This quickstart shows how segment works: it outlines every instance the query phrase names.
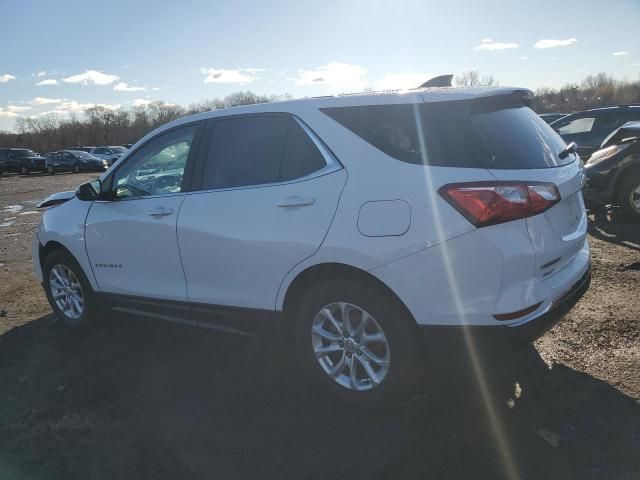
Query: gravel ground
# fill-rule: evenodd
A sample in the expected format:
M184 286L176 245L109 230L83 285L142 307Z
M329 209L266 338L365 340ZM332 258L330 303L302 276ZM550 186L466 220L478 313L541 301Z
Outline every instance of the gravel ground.
M288 354L262 340L249 340L191 328L116 316L85 332L67 332L54 322L44 296L31 271L30 248L32 231L39 218L34 203L51 193L69 189L96 176L91 174L8 176L0 178L0 308L7 312L0 319L0 479L223 478L227 479L424 478L547 478L640 479L640 228L618 217L616 210L599 213L590 226L594 278L590 290L562 322L532 346L505 358L483 359L475 375L451 379L438 377L424 387L424 392L401 408L379 412L354 411L318 398L298 377Z

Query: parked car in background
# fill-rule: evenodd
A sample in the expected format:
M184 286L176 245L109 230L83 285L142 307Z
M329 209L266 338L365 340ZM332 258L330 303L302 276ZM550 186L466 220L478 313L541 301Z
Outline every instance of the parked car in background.
M567 144L574 142L578 145L578 153L584 161L594 152L599 149L605 138L626 122L640 120L640 105L627 105L623 106L603 107L570 114L552 123L552 128L557 131Z
M94 148L89 152L96 157L102 159L109 161L109 165L113 164L120 156L127 152L127 149L121 146L103 146Z
M121 146L127 149L129 149L134 145L130 143L128 144L124 144Z
M640 121L627 123L612 133L601 145L601 149L592 154L585 164L585 169L587 176L587 182L583 191L587 201L599 204L616 203L632 218L640 222Z
M564 117L569 114L565 113L544 113L539 115L547 124L550 124L559 119Z
M110 166L107 160L100 159L86 152L78 150L64 150L55 153L46 160L46 171L51 174L63 171L70 171L74 173L78 173L84 171L96 171L101 172L105 170Z
M69 150L80 151L84 151L88 153L89 153L95 148L97 147L93 146L77 146L69 149Z
M136 148L95 181L48 198L39 207L49 207L35 233L32 252L35 271L59 320L72 327L88 326L101 308L238 333L250 331L252 326L283 334L304 380L363 409L403 399L425 369L426 353L453 341L445 350L456 357L471 344L478 349L483 338L493 349L530 342L556 323L579 299L589 287L590 269L586 214L581 193L583 168L579 158L544 121L527 106L529 90L500 87L420 90L401 94L384 93L317 98L217 110L173 121L148 134ZM446 358L433 355L434 360L446 365Z
M9 172L17 172L26 175L32 172L46 172L45 157L39 155L30 149L12 148L0 148L0 173Z

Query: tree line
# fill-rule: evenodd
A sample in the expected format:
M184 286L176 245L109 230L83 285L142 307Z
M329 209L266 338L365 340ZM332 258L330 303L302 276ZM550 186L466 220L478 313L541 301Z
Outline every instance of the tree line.
M43 152L52 151L84 145L120 145L134 143L150 131L163 124L184 116L222 108L290 99L289 94L266 96L247 91L234 93L225 97L206 100L186 106L182 106L159 101L130 108L112 109L100 106L90 108L80 115L72 114L67 117L49 115L19 118L16 123L15 132L0 132L0 146L24 147ZM566 113L604 106L626 104L640 104L640 81L620 81L604 73L588 76L578 84L567 84L559 88L541 88L535 91L532 106L537 113L557 112ZM498 85L498 81L491 75L483 75L473 69L455 77L455 84L461 86Z
M233 93L223 98L215 98L184 106L158 101L129 108L112 109L102 106L95 106L86 110L80 115L73 113L66 117L53 114L20 118L16 122L15 132L0 132L0 146L29 148L40 153L71 148L75 146L122 145L134 143L147 133L164 124L184 116L229 107L290 99L290 95L258 95L248 91Z

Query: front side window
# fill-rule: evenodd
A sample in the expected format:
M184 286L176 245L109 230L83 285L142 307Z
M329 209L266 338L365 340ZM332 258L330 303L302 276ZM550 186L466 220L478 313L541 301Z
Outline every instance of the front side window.
M204 189L229 188L276 183L304 177L326 166L325 159L311 139L294 118L286 115L256 115L243 117L219 119L215 122L209 148L203 186Z
M115 172L113 183L113 190L116 198L142 197L152 195L159 195L183 192L183 176L189 154L195 135L197 126L191 125L172 130L160 135L146 144L129 158L127 162Z

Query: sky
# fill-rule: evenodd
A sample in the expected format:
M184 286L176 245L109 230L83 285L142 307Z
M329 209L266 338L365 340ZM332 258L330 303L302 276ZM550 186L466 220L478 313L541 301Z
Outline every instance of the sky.
M184 105L246 89L259 94L290 94L295 98L378 89L412 88L436 75L474 69L493 76L503 85L534 88L578 82L591 73L605 72L618 79L637 80L640 76L640 0L619 0L614 3L592 0L573 1L421 0L264 1L138 0L0 0L1 35L0 48L0 130L12 130L18 117L80 113L94 104L126 108L157 100Z

